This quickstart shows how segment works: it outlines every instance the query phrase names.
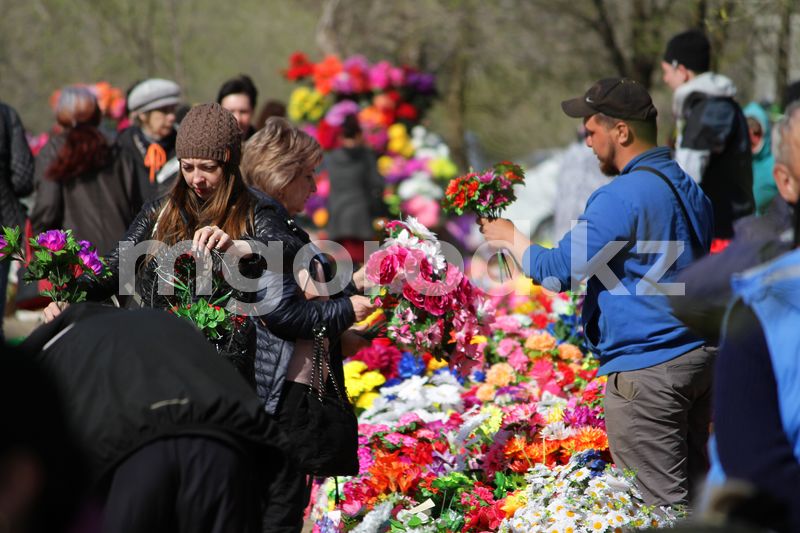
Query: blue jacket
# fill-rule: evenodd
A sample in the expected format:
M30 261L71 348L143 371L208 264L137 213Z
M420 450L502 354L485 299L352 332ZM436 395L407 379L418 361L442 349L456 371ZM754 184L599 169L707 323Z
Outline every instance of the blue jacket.
M800 329L797 325L800 321L800 249L784 255L772 262L733 278L732 285L734 293L753 309L762 326L767 343L777 385L777 393L782 423L787 437L792 445L795 457L800 461L800 368L798 356L798 347L800 347Z
M596 191L590 198L577 226L565 235L556 248L550 250L534 244L526 252L522 263L526 274L549 289L563 290L576 289L579 283L588 277L582 318L589 347L600 359L600 374L646 368L665 362L703 345L703 341L687 329L674 315L664 291L680 271L709 250L713 229L713 216L710 202L698 185L671 159L668 148L653 148L632 159L616 178ZM597 277L603 275L590 262L606 245L613 252L606 262L608 266L605 285ZM636 168L647 165L666 175L680 194L690 220L686 219L671 189L656 174ZM669 241L682 243L684 248L676 258L669 257ZM642 241L660 241L655 246Z

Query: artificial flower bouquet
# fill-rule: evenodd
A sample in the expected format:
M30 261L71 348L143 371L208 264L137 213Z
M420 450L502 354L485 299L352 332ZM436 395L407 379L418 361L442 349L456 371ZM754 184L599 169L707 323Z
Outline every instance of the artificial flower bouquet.
M494 165L491 169L481 172L471 172L465 175L452 179L447 185L444 196L443 205L445 211L461 215L471 213L483 218L494 219L499 218L501 212L515 201L516 197L513 186L524 183L524 173L521 167L508 161L504 161ZM502 251L497 251L497 258L501 271L510 277L511 272L508 264L508 260Z
M78 280L83 274L95 279L108 276L110 272L89 241L76 239L70 230L48 230L30 239L26 244L21 237L21 230L17 227L2 227L2 236L0 236L0 260L16 260L27 264L23 278L25 282L47 281L50 285L39 293L56 302L75 303L85 301L86 295Z
M446 261L436 236L414 218L409 216L405 221L396 220L385 224L388 237L379 251L371 255L366 264L366 278L377 287L376 302L382 307L387 318L387 335L402 349L419 355L428 353L437 358L447 360L453 368L457 368L466 375L471 367L481 363L481 353L473 339L481 334L482 327L479 322L478 311L482 297L458 267Z
M219 353L232 362L237 369L249 378L252 370L252 354L250 348L254 339L252 323L243 315L238 314L228 304L235 293L224 279L223 270L226 266L219 251L212 251L211 258L212 264L210 294L199 296L197 282L197 264L194 257L188 254L180 255L175 262L174 271L170 272L159 265L156 270L157 276L174 288L174 295L166 297L169 304L168 311L191 322L215 347Z
M446 187L443 205L446 210L460 215L470 213L486 218L493 219L499 217L502 211L515 201L516 196L512 185L524 184L524 173L521 167L508 161L504 161L494 165L491 169L481 172L472 172L452 179Z

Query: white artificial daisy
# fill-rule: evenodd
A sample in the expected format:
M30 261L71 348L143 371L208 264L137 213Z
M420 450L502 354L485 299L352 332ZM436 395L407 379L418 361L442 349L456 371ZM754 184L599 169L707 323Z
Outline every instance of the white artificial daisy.
M426 226L421 223L413 216L408 216L404 222L412 233L417 237L422 240L434 241L435 242L438 240L435 233L431 232Z

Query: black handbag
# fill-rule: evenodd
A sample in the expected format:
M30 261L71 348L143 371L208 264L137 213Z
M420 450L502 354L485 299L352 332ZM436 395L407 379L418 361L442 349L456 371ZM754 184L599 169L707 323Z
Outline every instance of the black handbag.
M300 470L308 474L321 477L332 476L349 476L359 474L359 465L357 453L358 443L358 422L352 405L346 396L343 384L338 384L336 376L331 368L329 355L325 348L326 326L319 325L314 328L313 363L309 384L293 415L290 429L287 433ZM323 378L323 366L328 372L328 381Z

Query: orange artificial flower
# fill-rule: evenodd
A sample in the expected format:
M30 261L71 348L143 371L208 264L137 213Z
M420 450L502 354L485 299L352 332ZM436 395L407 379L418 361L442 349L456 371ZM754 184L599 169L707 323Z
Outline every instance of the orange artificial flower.
M329 55L322 61L314 65L314 69L313 76L316 90L325 95L331 92L333 79L342 71L342 64L339 58L334 55Z
M596 427L587 426L585 427L579 428L573 436L573 441L575 445L575 451L577 452L589 449L594 449L600 451L608 450L608 438L605 431Z
M525 343L525 347L531 350L542 351L549 351L556 347L556 339L548 333L542 333L540 334L535 334L528 338Z
M558 346L559 357L567 361L580 362L584 357L584 355L578 347L572 344L568 343L563 343Z
M503 362L497 363L491 366L486 373L486 383L498 387L504 387L512 383L515 378L514 368L510 364Z

